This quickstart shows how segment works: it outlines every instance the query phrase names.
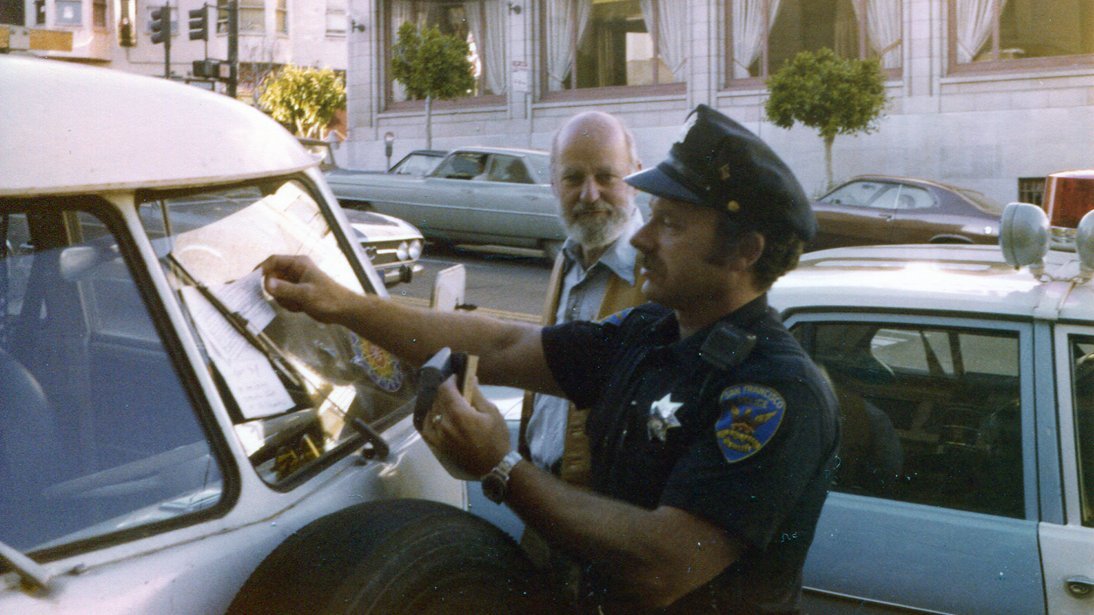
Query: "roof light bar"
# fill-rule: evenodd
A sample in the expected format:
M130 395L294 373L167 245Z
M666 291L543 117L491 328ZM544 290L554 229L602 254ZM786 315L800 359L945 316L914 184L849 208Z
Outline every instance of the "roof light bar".
M1088 169L1059 172L1047 175L1044 194L1044 207L1050 222L1050 242L1052 247L1058 249L1075 250L1076 230L1081 220L1086 213L1094 209L1094 170Z

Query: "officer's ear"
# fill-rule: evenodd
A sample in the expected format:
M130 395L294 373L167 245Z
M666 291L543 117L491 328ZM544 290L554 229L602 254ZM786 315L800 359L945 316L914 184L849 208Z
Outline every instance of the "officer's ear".
M735 270L742 271L750 269L762 256L765 245L765 238L761 233L754 231L750 231L742 234L734 244L729 264L731 264Z

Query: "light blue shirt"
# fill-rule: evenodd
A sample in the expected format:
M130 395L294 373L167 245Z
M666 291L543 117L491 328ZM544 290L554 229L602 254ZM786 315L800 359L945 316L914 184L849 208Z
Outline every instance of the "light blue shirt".
M630 238L643 224L641 213L636 210L624 232L590 268L584 270L580 261L578 243L573 239L568 237L563 246L563 274L555 323L595 320L610 280L614 275L633 286L635 282L634 270L637 251L629 242ZM533 463L542 468L551 468L563 455L569 400L536 393L534 400L534 412L527 425L526 435Z

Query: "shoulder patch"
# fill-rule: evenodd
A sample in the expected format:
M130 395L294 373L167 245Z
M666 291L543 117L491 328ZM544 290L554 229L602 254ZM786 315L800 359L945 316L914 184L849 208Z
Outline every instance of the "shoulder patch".
M762 449L774 436L784 415L786 404L782 396L772 388L760 385L746 384L730 386L723 390L719 397L720 415L714 427L718 445L727 462L736 463L753 455Z
M601 323L616 326L620 325L627 317L634 308L632 307L628 307L618 312L611 314L604 318Z

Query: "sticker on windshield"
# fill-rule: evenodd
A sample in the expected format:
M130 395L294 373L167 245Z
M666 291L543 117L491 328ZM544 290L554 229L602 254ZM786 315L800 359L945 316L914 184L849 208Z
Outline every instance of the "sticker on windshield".
M383 391L394 392L400 389L403 383L403 371L400 361L391 353L355 335L356 340L352 362L364 371L372 382Z

